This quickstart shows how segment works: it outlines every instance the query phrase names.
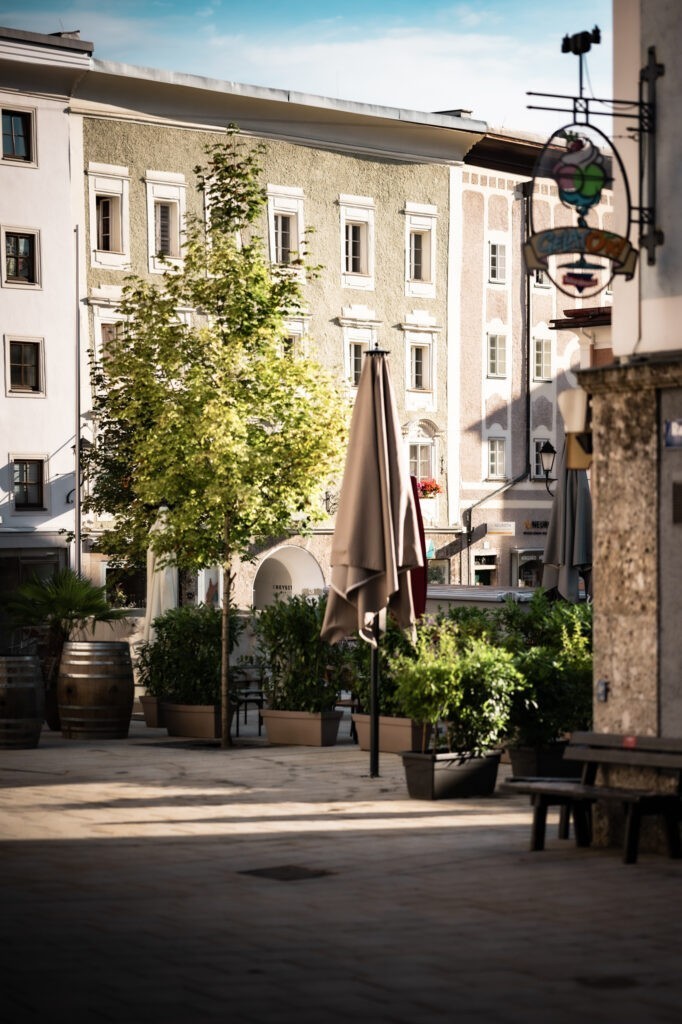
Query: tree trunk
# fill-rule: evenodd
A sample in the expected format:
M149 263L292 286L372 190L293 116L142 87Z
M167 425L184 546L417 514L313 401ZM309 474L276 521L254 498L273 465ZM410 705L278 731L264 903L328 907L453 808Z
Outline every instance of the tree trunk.
M221 749L227 749L233 745L230 730L230 702L229 669L230 638L229 634L232 578L230 565L231 561L229 541L229 517L225 516L225 534L224 563L222 569L223 592L222 607L221 640L221 724L222 728Z

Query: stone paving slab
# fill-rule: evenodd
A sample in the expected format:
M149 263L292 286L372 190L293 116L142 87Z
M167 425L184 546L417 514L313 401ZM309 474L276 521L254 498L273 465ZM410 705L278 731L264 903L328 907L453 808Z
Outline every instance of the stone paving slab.
M36 751L0 751L0 1008L3 1022L166 1024L225 1021L241 1024L324 1024L351 1019L382 1024L474 1024L679 1022L682 1013L680 888L682 863L644 852L636 866L622 865L619 850L578 850L549 827L546 852L529 853L530 811L525 798L499 793L489 799L427 802L408 800L399 757L381 754L379 779L369 779L368 757L345 738L333 749L272 747L254 735L244 735L233 750L176 740L134 721L126 741L68 741L46 731ZM272 878L248 872L285 868L306 869Z

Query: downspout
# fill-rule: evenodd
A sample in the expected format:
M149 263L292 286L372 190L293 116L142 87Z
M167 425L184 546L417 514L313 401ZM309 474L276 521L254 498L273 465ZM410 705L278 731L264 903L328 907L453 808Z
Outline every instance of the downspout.
M522 352L522 378L525 382L524 420L525 466L523 472L462 511L462 519L466 535L466 545L467 549L471 546L473 533L472 522L472 511L501 493L530 478L531 471L530 454L531 426L531 345L532 341L531 322L531 275L525 270L524 275L524 320L523 333L525 342ZM533 179L522 183L520 187L520 193L523 200L523 242L530 237L530 205L533 187ZM469 558L467 561L467 582L471 583L471 570ZM462 578L460 561L460 579Z

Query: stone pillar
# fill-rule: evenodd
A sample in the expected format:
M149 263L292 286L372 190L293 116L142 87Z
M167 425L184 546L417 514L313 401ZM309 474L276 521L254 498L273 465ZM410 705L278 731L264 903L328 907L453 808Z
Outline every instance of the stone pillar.
M667 448L663 437L666 420L682 420L682 360L678 357L579 371L579 382L592 396L592 429L594 454L591 475L593 517L594 680L608 680L608 700L594 703L594 729L599 732L661 736L682 736L682 588L682 449ZM620 841L621 824L615 809L595 814L595 840L603 844ZM607 781L614 784L632 782L665 790L671 783L651 770L634 773L612 768ZM643 832L643 846L660 846L653 828ZM674 511L673 496L680 497L679 514Z

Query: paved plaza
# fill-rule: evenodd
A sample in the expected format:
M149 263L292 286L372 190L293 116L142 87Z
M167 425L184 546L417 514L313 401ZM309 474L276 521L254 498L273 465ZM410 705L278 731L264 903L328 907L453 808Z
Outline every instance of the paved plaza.
M619 850L578 850L550 825L546 852L529 853L530 813L526 798L500 793L489 799L425 802L408 800L399 756L381 754L379 779L369 778L369 755L350 743L347 721L335 748L269 747L250 722L232 750L174 738L134 720L128 741L68 741L46 730L36 750L0 751L0 1018L7 1024L35 1022L177 1024L223 1021L239 1024L324 1024L340 1021L388 1024L527 1024L533 1022L604 1024L678 1023L682 1017L682 863L645 851L635 866L622 865Z

